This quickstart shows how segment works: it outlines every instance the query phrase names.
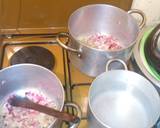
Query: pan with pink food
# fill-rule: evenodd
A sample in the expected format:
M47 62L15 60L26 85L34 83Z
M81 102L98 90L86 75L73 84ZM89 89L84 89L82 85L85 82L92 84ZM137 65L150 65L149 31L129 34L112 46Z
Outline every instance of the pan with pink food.
M63 120L68 122L70 125L71 123L70 128L77 128L79 124L81 113L80 109L77 105L72 103L68 103L64 104L65 95L64 94L64 90L62 85L60 81L54 73L43 67L37 65L31 64L18 64L1 70L0 73L0 108L0 127L3 128L60 128L60 126ZM68 116L65 117L72 117L67 119L61 118L58 116L53 117L54 113L52 111L48 114L44 114L43 111L36 111L34 110L21 107L17 107L11 104L7 101L16 95L26 98L32 102L41 106L45 106L52 109L53 111L57 111L57 113L62 113L58 115L60 115L64 114ZM70 106L76 108L78 115L76 116L71 115L67 113L62 112L64 107L65 106Z

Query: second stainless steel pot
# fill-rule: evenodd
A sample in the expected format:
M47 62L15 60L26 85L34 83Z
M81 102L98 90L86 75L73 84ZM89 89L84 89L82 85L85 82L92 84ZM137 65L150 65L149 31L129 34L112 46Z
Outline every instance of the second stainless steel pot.
M93 4L95 5L90 5L82 7L76 10L70 17L68 23L69 35L65 33L60 33L57 37L57 42L58 42L60 46L69 51L69 56L71 63L83 72L90 76L96 76L105 71L105 67L108 60L112 58L118 58L123 60L126 62L128 61L130 57L132 52L132 48L136 41L139 32L139 28L142 28L144 25L146 20L144 15L142 11L136 10L131 10L127 12L119 8L105 4ZM111 51L109 50L104 50L93 48L87 45L82 41L77 40L80 36L89 35L95 34L96 33L102 33L111 35L119 40L119 41L124 47L123 49ZM142 21L138 27L138 25L136 21L130 14L132 14L133 13L137 13L142 16ZM60 36L66 36L70 39L68 47L64 42L66 42L61 40Z
M156 90L152 84L146 79L142 76L134 72L125 70L110 70L112 71L107 71L98 76L92 83L89 92L89 97L88 95L89 101L89 128L150 128L155 124L158 119L160 115L160 98L157 91ZM115 60L109 60L107 64L107 66L114 61L118 61L123 63L122 64L126 67L125 63L121 60L113 59Z

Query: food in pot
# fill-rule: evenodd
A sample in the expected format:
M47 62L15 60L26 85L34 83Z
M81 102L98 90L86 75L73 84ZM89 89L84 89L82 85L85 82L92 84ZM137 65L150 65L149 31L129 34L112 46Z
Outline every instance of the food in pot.
M15 107L11 106L7 101L3 106L3 110L1 112L1 117L3 121L3 128L46 128L51 124L52 124L55 119L54 117L41 113L40 112L29 109L27 109L19 107ZM45 106L51 107L55 109L57 108L54 101L50 99L43 94L39 92L27 91L26 93L25 91L25 96L31 100L36 103L38 103L42 105L47 105ZM10 96L9 97L9 98L13 96L14 94Z
M118 40L119 39L117 39L111 35L105 34L101 34L97 33L89 36L82 36L78 37L78 39L81 43L82 42L88 46L98 49L107 50L115 50L123 48L123 47Z

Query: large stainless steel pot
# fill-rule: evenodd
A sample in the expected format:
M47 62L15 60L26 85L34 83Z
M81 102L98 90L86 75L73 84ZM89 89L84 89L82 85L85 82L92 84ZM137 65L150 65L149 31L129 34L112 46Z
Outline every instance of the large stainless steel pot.
M93 81L89 91L89 128L150 128L155 124L158 119L160 115L160 98L157 91L156 90L152 84L146 79L142 76L134 72L125 70L112 70L103 73L100 75ZM125 63L120 60L115 59L115 60L109 60L107 66L114 61L119 61L123 63L125 66Z
M38 92L42 93L54 101L56 106L57 106L57 110L62 111L62 110L65 105L70 106L76 108L78 112L78 116L81 116L81 113L79 108L76 104L70 103L64 104L65 96L64 90L62 85L60 81L56 76L56 75L47 69L43 67L37 65L31 64L19 64L1 70L0 73L0 106L1 111L3 111L3 107L6 102L6 98L10 95L14 93L15 94L25 94L26 91L33 90L40 91ZM55 117L55 119L51 125L50 124L49 128L60 128L60 124L61 122L57 119ZM78 127L78 123L79 125L78 121L76 124L71 124L70 128L74 128ZM3 120L0 120L1 124L0 125L1 127L3 123ZM1 112L0 114L1 116Z
M131 55L132 48L134 45L136 41L136 39L140 30L144 25L146 20L145 15L139 10L131 10L127 12L119 8L110 5L104 4L93 4L95 5L90 5L82 7L72 13L69 19L68 24L69 35L66 33L60 33L57 37L57 42L58 42L60 46L69 51L69 56L71 63L83 72L90 76L96 76L105 71L105 67L108 60L112 58L118 58L123 60L126 62L128 61ZM113 37L116 37L121 43L125 47L119 50L110 51L102 50L90 47L83 42L78 40L78 37L81 36L94 34L95 33L101 33L113 35ZM142 21L138 27L137 21L129 14L133 14L131 13L136 13L142 16ZM65 46L65 41L60 38L62 36L66 36L71 39L68 46L66 44Z

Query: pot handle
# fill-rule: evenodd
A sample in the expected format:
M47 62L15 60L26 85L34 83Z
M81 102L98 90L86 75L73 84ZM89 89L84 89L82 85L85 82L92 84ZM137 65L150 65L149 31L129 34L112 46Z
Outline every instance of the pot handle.
M72 107L76 109L77 113L77 117L78 117L76 121L74 122L70 122L69 124L69 128L78 128L78 126L79 126L82 115L82 112L80 108L77 104L69 102L68 102L63 105L65 106Z
M111 63L116 62L118 62L122 64L125 70L128 70L126 63L122 60L120 59L112 59L108 60L108 61L106 65L106 72L109 71L109 67Z
M72 52L77 53L79 56L81 53L82 52L76 49L74 49L72 48L67 46L66 44L69 42L70 42L71 39L70 38L69 34L64 32L62 33L58 33L56 37L56 40L61 47L66 50ZM62 42L61 37L66 37L67 39L67 41L63 41Z
M136 9L132 9L128 11L128 14L135 14L133 13L139 14L142 18L142 20L140 24L139 23L139 28L142 29L146 23L146 17L144 13L140 10Z

